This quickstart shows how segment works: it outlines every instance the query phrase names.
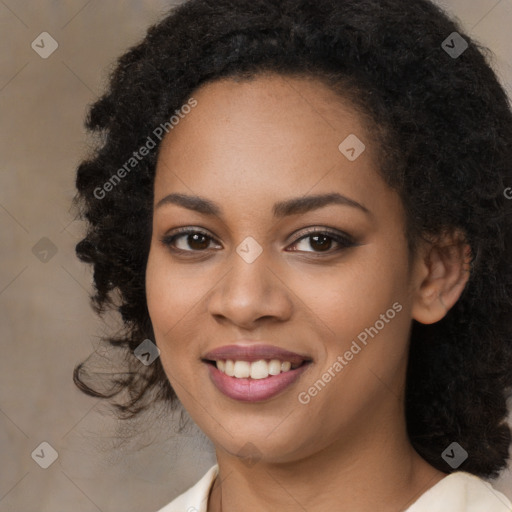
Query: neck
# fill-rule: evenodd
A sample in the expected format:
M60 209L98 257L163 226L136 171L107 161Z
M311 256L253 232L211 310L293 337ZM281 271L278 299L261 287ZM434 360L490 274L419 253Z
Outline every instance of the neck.
M233 512L241 510L255 512L279 510L285 512L300 509L316 512L332 509L342 512L355 511L362 512L388 512L406 509L427 490L438 482L446 475L432 467L415 452L410 443L405 430L405 418L396 423L404 428L385 430L377 420L366 423L376 427L362 428L360 424L355 431L343 436L341 440L329 445L309 456L285 462L270 462L264 457L253 465L246 464L243 460L217 448L217 458L219 466L219 474L211 490L208 505L208 512Z

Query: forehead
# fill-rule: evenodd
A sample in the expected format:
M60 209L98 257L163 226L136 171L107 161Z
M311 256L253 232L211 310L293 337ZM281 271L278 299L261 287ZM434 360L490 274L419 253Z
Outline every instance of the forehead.
M192 94L199 105L180 120L180 129L174 128L164 140L164 144L178 142L179 136L189 135L187 128L193 123L193 129L199 135L204 135L212 127L221 128L216 134L219 140L224 140L228 133L232 137L246 138L253 136L255 143L264 143L271 147L281 143L290 143L292 136L309 139L313 143L319 142L318 135L323 136L326 131L341 132L348 129L364 138L368 138L360 116L347 98L341 96L323 82L313 77L295 77L273 74L264 74L248 79L231 78L218 80L203 85ZM209 133L209 140L215 134Z
M376 174L377 148L357 111L352 106L329 87L317 79L289 77L278 75L262 75L250 80L223 79L203 85L191 95L198 103L164 138L159 154L155 184L155 203L166 193L173 191L220 197L224 200L237 196L254 201L276 195L304 195L311 191L322 192L335 190L361 197L378 194L383 183Z

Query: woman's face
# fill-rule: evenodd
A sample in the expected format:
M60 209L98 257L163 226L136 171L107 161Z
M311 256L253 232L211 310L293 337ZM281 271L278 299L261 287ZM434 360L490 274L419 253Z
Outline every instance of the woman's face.
M235 454L248 449L269 461L294 461L338 443L353 443L378 431L396 432L404 423L401 399L403 391L416 269L409 267L404 212L398 194L378 176L376 148L356 111L319 81L268 75L248 81L221 80L202 87L193 95L198 104L174 126L161 144L155 181L153 232L146 277L148 307L162 363L171 384L185 408L221 453ZM306 362L298 369L262 378L245 378L247 370L256 377L286 369L286 356L266 351L251 353L254 359L275 360L279 363L248 365L251 359L243 350L265 344L297 354ZM248 362L234 365L239 377L227 375L205 360L211 351L234 344L238 353L224 353L212 358ZM178 228L192 230L170 240ZM171 193L189 197L186 201L168 197Z

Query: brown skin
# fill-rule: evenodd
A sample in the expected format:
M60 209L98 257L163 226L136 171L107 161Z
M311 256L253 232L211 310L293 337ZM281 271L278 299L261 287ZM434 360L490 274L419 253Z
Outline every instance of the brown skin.
M403 400L411 319L430 324L441 319L461 294L467 280L468 247L446 236L437 244L422 242L410 265L405 230L405 215L399 195L377 174L377 149L360 117L349 103L319 81L263 74L253 81L220 80L202 87L193 95L199 104L167 135L160 150L155 181L155 205L169 193L200 195L220 205L221 216L209 216L169 203L154 210L153 235L146 276L148 306L164 369L183 406L215 445L220 472L209 499L208 512L326 510L369 512L403 510L444 476L420 457L413 449L406 434ZM314 361L297 382L272 399L253 404L227 398L211 383L207 365L200 360L207 351L242 340L276 345L311 357ZM404 308L305 406L296 396L309 388L345 353L360 332L373 325L397 301ZM337 192L363 205L370 213L345 205L330 205L305 213L274 219L272 204L292 197ZM357 246L340 248L335 241L302 238L305 227L326 228L347 233L357 241ZM203 228L213 240L182 237L173 244L188 253L175 254L159 240L179 227ZM352 132L366 144L366 150L352 163L340 153L337 146ZM256 239L264 252L252 263L245 262L235 250L248 235ZM236 454L249 442L256 446L258 461L252 466Z

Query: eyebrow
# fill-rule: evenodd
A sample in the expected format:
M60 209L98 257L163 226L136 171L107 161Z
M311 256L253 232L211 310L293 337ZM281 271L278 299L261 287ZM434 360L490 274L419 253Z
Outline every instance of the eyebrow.
M366 207L351 199L338 193L328 193L330 194L311 195L290 199L275 203L273 207L273 213L274 217L283 217L297 214L301 214L332 204L336 204L356 208L371 216L371 212ZM222 210L219 205L205 198L198 196L189 195L178 193L174 193L166 196L159 201L155 206L155 210L167 204L175 204L180 206L206 215L217 216L222 216Z

